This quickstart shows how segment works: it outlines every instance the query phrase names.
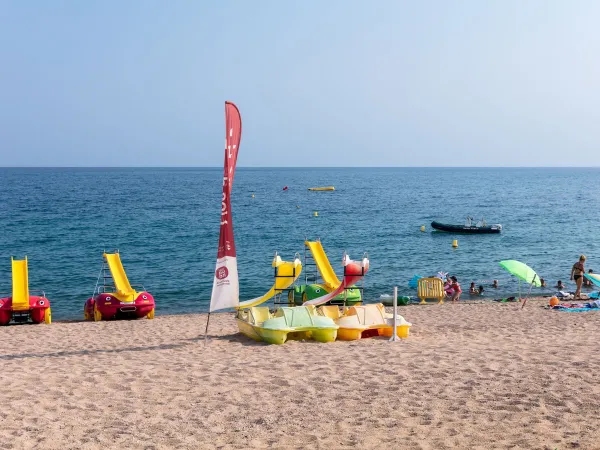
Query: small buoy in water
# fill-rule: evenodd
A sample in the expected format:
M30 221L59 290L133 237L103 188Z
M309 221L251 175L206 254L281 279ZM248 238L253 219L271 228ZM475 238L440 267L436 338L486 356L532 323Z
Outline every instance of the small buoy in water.
M318 212L316 211L314 211L313 215L314 217L318 217Z
M288 186L284 186L283 189L283 191L287 191L288 190Z
M423 224L420 228L421 233L422 232L425 232L425 227Z
M254 193L250 196L253 198L255 198L255 194Z
M453 240L452 245L453 248L458 248L458 240Z
M300 209L300 206L298 205L295 207L298 209Z

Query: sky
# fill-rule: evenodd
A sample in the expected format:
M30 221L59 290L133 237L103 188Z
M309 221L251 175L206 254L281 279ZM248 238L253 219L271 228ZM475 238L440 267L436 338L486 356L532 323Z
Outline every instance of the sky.
M237 103L244 123L238 166L600 166L600 1L509 0L495 1L312 0L294 1L240 0L170 1L140 0L68 1L0 0L0 166L221 166L223 157L225 99Z

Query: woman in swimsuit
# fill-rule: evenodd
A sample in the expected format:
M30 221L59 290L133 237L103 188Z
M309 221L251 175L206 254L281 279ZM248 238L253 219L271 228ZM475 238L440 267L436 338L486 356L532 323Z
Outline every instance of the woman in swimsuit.
M581 289L583 280L583 276L585 273L584 262L585 264L586 259L585 255L581 255L578 262L573 265L571 272L571 280L575 281L577 287L575 293L575 298L581 298Z
M462 292L462 290L455 276L451 276L452 284L451 286L453 291L451 298L451 301L455 302L459 300L460 300L460 296Z

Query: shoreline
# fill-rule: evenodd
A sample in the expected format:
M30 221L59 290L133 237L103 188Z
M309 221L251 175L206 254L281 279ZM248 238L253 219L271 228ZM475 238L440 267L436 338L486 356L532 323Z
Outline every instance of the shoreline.
M468 305L479 304L493 304L502 303L494 299L484 297L480 298L474 296L471 299L467 294L466 298L461 297L461 300L455 303L448 300L444 300L444 304ZM197 316L204 316L208 315L208 311L196 312L183 312L163 313L158 310L156 314L156 318L160 317ZM428 300L427 305L421 305L418 303L411 303L407 305L398 305L398 312L402 315L403 308L408 308L418 306L424 306L437 305L437 301ZM52 324L67 323L84 323L89 322L82 319L53 319ZM527 302L547 302L553 295L536 296L528 297ZM390 313L391 305L387 303L391 299L379 299L379 301L372 301L364 302L364 304L370 304L383 303ZM218 311L210 313L211 315L224 314L235 314L235 311L226 310L224 311ZM589 298L582 298L581 300L569 299L563 301L568 301L572 303L583 302L589 301ZM8 326L23 325L35 325L30 323L12 323ZM125 321L148 320L146 319L125 319ZM273 307L272 303L266 302L265 306ZM518 299L517 301L507 303L521 303ZM587 296L587 292L581 295Z

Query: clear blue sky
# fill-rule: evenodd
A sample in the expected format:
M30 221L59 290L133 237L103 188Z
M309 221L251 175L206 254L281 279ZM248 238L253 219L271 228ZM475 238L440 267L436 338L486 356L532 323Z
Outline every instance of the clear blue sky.
M0 0L0 166L220 166L223 160L224 100L233 100L241 110L244 125L239 163L244 166L317 166L530 165L571 166L600 165L600 1L480 1L323 0L233 1L66 1Z

